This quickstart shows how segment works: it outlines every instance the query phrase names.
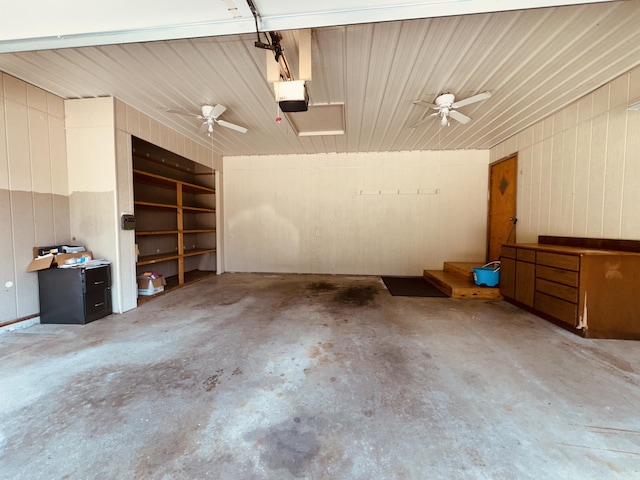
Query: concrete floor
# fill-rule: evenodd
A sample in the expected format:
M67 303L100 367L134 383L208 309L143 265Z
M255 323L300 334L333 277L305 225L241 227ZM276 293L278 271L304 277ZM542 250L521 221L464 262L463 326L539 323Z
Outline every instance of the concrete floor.
M638 341L584 340L501 301L391 297L378 278L295 275L224 274L162 296L124 315L114 315L84 326L40 325L0 335L0 477L4 479L415 479L640 479L640 345Z

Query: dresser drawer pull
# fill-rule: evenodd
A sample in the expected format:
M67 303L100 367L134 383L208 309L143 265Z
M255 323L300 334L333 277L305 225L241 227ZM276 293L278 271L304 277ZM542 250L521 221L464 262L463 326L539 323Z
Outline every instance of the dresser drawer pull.
M99 307L104 305L105 303L106 302L102 302L100 303L94 304L94 307Z
M96 281L95 280L94 285L99 285L104 283L104 281Z

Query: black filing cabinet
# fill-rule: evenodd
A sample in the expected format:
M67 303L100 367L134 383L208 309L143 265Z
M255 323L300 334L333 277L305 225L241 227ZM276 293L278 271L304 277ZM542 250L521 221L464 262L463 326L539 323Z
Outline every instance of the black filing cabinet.
M38 271L40 307L40 321L44 324L84 324L104 317L112 313L111 298L111 276L110 265L103 265L96 267L52 268Z

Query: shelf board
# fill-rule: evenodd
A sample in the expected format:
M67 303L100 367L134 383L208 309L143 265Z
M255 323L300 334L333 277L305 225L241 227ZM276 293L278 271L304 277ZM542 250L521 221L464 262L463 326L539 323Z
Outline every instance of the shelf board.
M183 234L187 234L204 233L212 233L216 232L216 229L186 229L182 231Z
M172 190L176 190L176 181L159 175L146 172L139 170L133 169L134 177L134 184L144 184Z
M183 192L195 194L215 194L215 189L185 182L179 182L182 184Z
M156 231L136 231L135 234L137 236L142 236L161 235L168 235L177 234L180 232L177 230L160 230Z
M182 186L182 191L186 193L199 194L215 194L215 189L179 180L174 179L136 169L134 169L134 183L142 183L150 185L157 186L162 188L175 190L179 184Z
M209 249L197 249L189 250L184 252L183 256L186 257L201 255L208 253L212 253L216 252L216 248L211 248Z
M134 201L134 206L137 207L141 208L158 209L172 209L176 210L178 207L177 205L165 204L153 202L139 201Z
M186 234L207 233L212 233L216 232L216 229L187 229L183 230L168 230L146 231L136 231L135 235L138 236L168 235L172 235L180 233Z
M153 264L171 260L175 260L179 258L179 255L176 253L160 253L162 254L147 255L143 256L139 256L138 260L136 263L137 266Z
M216 210L211 208L200 207L188 206L182 206L183 210L188 211L200 213L215 213Z

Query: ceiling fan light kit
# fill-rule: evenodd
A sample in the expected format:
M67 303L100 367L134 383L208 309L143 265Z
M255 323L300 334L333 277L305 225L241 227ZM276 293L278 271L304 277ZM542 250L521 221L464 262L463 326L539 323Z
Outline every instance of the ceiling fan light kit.
M214 133L214 124L218 124L224 127L243 133L247 133L247 128L218 118L226 111L226 107L220 104L214 105L203 105L201 108L201 114L195 114L183 110L170 108L165 110L168 112L197 118L203 121L198 133L203 133L210 136Z
M491 92L485 91L459 101L455 102L455 95L448 92L440 94L435 100L433 104L422 101L415 101L414 104L437 110L438 111L422 119L410 127L414 128L425 122L430 118L435 117L440 117L440 125L444 127L450 125L449 119L451 118L462 124L466 124L472 119L456 110L459 108L477 102L484 100L491 97Z

